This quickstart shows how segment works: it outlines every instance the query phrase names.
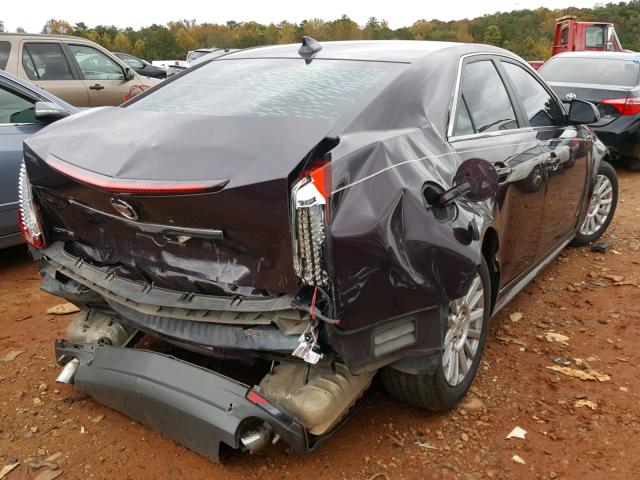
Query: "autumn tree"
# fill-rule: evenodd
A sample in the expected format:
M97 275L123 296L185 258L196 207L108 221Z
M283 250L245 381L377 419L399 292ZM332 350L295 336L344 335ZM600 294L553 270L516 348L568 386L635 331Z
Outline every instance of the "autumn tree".
M502 46L502 32L500 28L496 25L490 25L486 30L483 37L483 43L484 43L496 46Z
M44 26L42 30L42 34L52 34L69 35L73 35L75 32L74 28L67 22L63 20L50 19Z

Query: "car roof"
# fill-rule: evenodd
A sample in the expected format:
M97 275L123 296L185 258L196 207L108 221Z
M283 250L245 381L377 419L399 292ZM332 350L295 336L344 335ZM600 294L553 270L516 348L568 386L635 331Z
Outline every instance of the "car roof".
M40 97L64 107L70 111L73 112L77 111L78 109L52 94L42 89L31 83L5 71L0 68L0 78L4 79L12 83L16 84Z
M595 51L582 51L580 52L566 52L558 54L550 59L559 58L581 58L604 59L626 60L630 61L640 59L638 52L617 52Z
M397 62L405 62L410 63L438 51L449 48L464 46L472 47L475 52L503 53L507 51L494 47L477 44L465 44L450 42L424 41L416 40L365 40L363 41L342 41L320 42L322 49L313 57L319 59L340 59ZM244 49L234 53L228 58L300 58L298 51L300 44L288 44Z
M91 41L83 37L69 35L47 34L18 33L0 33L0 38L5 37L15 37L19 38L23 37L26 38L49 39L56 39L79 40L86 41L90 42Z

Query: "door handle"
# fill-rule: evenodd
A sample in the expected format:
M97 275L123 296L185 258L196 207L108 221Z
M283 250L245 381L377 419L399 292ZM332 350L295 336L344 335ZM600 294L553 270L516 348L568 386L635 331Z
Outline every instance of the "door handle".
M94 90L101 90L105 88L105 87L99 84L95 84L95 85L90 86L87 88Z

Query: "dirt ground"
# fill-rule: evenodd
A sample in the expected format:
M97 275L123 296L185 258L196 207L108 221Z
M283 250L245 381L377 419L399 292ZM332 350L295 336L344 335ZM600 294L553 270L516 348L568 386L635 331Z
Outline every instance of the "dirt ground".
M23 246L0 252L0 360L0 414L0 466L21 462L5 479L52 478L50 468L56 467L61 479L282 479L480 479L640 479L640 399L638 338L640 333L640 175L619 170L621 191L617 215L603 240L612 243L606 254L592 253L590 248L568 249L493 320L479 375L464 403L450 413L436 414L401 404L387 396L379 385L374 385L366 397L366 404L335 436L310 455L302 458L281 444L257 456L234 456L223 465L214 464L119 414L100 405L72 387L53 382L58 370L53 359L53 339L61 336L71 315L48 315L46 309L62 302L38 290L40 279ZM525 439L505 437L517 426L527 431ZM586 381L548 368L568 368L565 372L598 378ZM53 455L50 464L36 469L32 465ZM5 357L10 351L24 351L13 359Z

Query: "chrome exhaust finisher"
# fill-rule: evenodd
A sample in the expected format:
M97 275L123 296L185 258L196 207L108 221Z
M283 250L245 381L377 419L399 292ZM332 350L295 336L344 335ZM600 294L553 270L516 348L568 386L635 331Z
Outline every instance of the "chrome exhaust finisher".
M240 436L240 440L243 446L252 454L254 454L261 450L270 443L272 434L272 428L266 423L264 423L260 426L246 432Z
M65 364L60 373L56 378L56 382L61 383L69 384L73 384L75 375L80 363L78 358L75 357Z

